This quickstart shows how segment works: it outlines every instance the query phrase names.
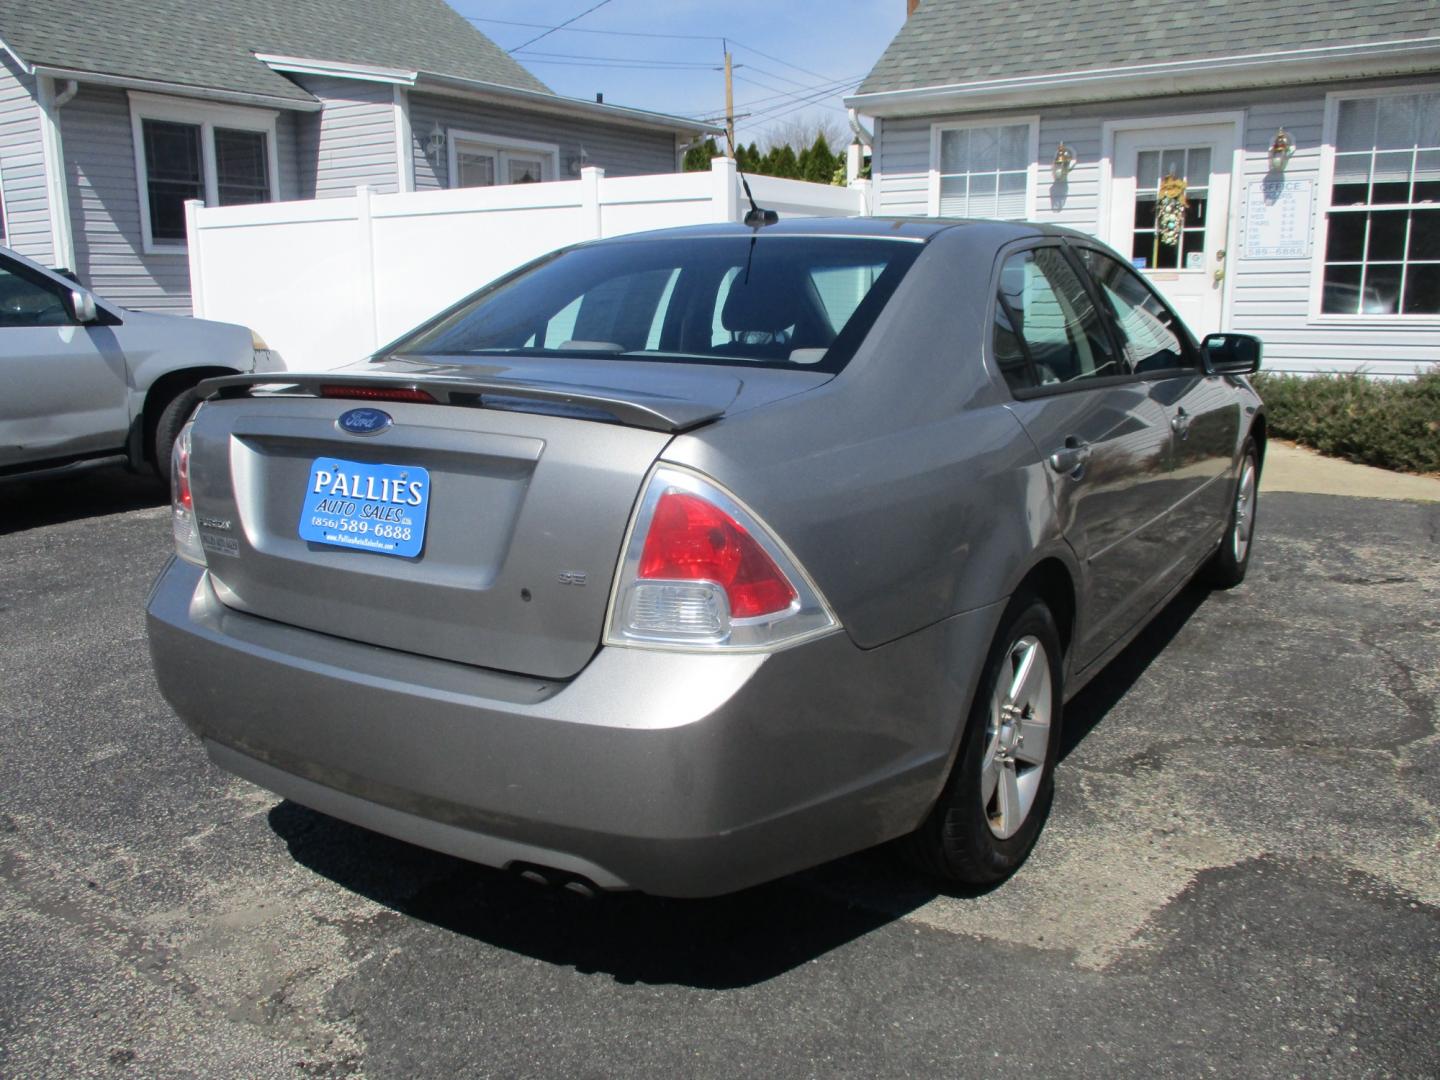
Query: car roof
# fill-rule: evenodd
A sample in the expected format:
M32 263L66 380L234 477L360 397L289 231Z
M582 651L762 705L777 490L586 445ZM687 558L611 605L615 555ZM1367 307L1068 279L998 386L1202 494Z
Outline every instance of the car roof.
M604 244L651 240L748 237L752 235L769 236L796 236L895 239L924 242L943 232L959 229L999 244L1030 237L1060 235L1076 238L1089 238L1084 234L1063 227L1027 222L1009 222L986 219L955 219L924 217L792 217L756 229L740 223L726 222L667 228L624 235L591 242Z

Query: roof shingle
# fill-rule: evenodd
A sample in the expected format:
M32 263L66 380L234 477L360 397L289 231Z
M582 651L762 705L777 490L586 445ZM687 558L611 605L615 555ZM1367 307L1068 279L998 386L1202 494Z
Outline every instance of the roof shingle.
M859 95L1055 73L1078 72L1162 62L1237 56L1313 47L1383 42L1440 35L1440 0L1069 0L1058 4L999 3L974 0L923 0L858 89Z
M309 93L255 59L255 52L429 72L543 92L549 89L442 0L181 0L67 0L62 18L54 5L28 0L0 0L0 37L29 64L300 101L310 100Z

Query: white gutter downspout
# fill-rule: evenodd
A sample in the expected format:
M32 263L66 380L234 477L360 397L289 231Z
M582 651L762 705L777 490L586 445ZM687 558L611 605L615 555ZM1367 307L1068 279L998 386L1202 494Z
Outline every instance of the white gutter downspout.
M849 108L847 112L850 126L857 139L866 147L873 149L873 135L860 122L856 108Z
M37 98L41 114L41 143L50 215L52 248L52 266L75 269L75 252L64 166L63 144L61 134L59 110L76 96L79 87L76 80L68 80L60 91L56 92L54 79L45 75L37 75Z
M847 111L850 126L858 142L853 142L847 149L846 162L847 184L854 184L860 177L863 166L864 153L862 147L870 149L873 155L873 135L861 124L856 109L850 107Z

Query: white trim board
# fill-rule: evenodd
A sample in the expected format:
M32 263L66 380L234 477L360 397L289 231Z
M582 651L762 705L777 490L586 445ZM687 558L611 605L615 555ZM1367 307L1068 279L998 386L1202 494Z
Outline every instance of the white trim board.
M54 80L48 75L36 74L36 94L39 116L42 156L49 213L53 265L71 269L75 268L75 249L65 173L63 143Z
M373 82L387 82L402 86L414 85L418 71L336 61L261 53L254 53L256 59L277 72L329 76L339 78L347 78Z
M415 164L408 92L402 85L394 85L393 90L393 119L397 164L397 191L402 192L413 192L415 188Z
M0 245L10 246L10 240L11 222L9 212L9 207L5 191L3 172L3 164L0 164Z

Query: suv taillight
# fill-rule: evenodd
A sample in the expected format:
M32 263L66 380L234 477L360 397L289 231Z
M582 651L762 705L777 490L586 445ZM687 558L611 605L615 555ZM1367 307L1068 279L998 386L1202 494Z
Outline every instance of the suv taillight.
M750 511L712 481L674 466L663 466L652 472L630 530L612 598L607 637L608 644L715 649L769 650L794 644L837 628L838 621L795 559Z
M178 434L172 450L171 465L172 528L177 556L200 566L206 566L204 551L198 530L190 482L190 460L192 423L187 422Z

